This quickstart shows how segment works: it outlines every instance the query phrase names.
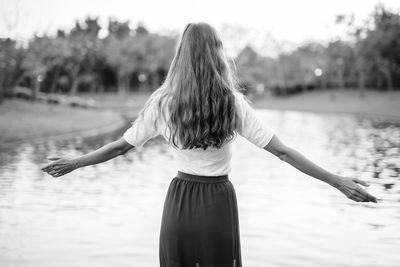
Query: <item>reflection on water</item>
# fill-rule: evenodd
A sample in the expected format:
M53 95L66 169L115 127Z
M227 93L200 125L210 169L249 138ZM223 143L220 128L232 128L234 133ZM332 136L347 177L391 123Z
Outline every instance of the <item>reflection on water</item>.
M363 178L371 183L369 191L382 200L379 204L357 203L349 201L335 189L304 175L239 137L235 142L231 178L238 196L244 266L400 266L400 228L400 124L340 115L317 115L297 112L259 111L260 116L277 134L281 139L324 167L336 173L346 176ZM163 201L170 181L176 172L168 146L160 139L152 140L143 148L102 164L81 169L59 179L53 179L40 171L40 167L46 163L46 158L53 155L74 156L83 154L117 138L121 135L121 131L95 138L77 138L67 141L50 141L38 144L21 144L15 147L0 148L0 266L35 266L48 267L69 266L158 266L158 239Z

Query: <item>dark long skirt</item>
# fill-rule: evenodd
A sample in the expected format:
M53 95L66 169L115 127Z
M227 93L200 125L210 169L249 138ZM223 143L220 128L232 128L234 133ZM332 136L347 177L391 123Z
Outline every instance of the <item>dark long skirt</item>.
M161 267L242 267L241 257L237 202L234 188L227 175L210 177L193 175L179 172L177 176L172 180L165 200L161 227L159 253Z

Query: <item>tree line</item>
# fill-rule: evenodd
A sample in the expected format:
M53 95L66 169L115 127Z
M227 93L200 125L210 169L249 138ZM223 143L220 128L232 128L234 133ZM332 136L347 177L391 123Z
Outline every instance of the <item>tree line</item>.
M175 50L177 36L167 36L149 32L143 25L139 24L134 28L130 27L129 22L110 19L107 27L108 35L100 39L99 34L102 29L97 18L88 17L83 21L77 21L70 31L58 30L54 36L34 36L24 46L9 38L0 39L0 101L6 96L12 95L13 89L18 86L30 88L35 92L74 94L81 92L98 92L113 91L122 93L130 91L152 90L161 84L167 72ZM366 87L381 90L394 90L400 88L400 15L382 6L377 6L368 22L362 26L355 26L352 16L337 16L336 23L345 27L349 33L349 40L338 40L323 44L314 42L303 44L289 52L282 52L275 58L263 57L249 45L243 48L234 60L240 84L249 90L255 90L260 86L271 90L276 94L288 94L318 88L359 88L362 92Z
M400 88L400 15L396 12L391 11L381 5L375 7L370 19L366 20L365 24L357 27L354 22L354 17L338 15L335 22L346 27L348 34L347 40L336 40L324 45L320 43L312 42L300 45L293 51L279 54L277 58L262 57L250 46L245 47L239 54L236 60L240 80L246 84L254 84L254 80L270 89L277 94L295 93L316 88L359 88L361 93L367 88L382 90L395 90Z
M11 39L0 39L0 91L3 97L11 94L13 89L17 86L24 86L40 92L51 93L67 93L73 95L80 92L94 92L117 91L121 93L133 90L145 90L145 88L158 86L166 74L173 55L176 42L176 36L164 36L149 32L144 26L139 24L136 28L132 29L127 22L110 19L108 23L108 35L104 38L98 38L101 27L97 18L88 18L81 22L77 21L74 27L68 32L58 30L56 36L34 36L24 47Z

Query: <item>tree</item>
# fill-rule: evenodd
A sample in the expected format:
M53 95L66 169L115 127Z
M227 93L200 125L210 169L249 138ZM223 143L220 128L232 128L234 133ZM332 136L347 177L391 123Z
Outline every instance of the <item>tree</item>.
M70 94L75 95L78 91L79 85L83 82L91 85L91 87L95 87L99 80L96 74L93 70L95 69L102 57L100 53L101 42L98 36L101 27L98 22L98 18L92 18L88 17L81 23L77 21L75 27L70 32L69 36L67 36L66 40L68 44L69 56L66 60L66 68L69 74L70 82Z
M346 42L339 40L329 43L325 50L325 53L328 59L327 64L327 74L329 79L329 83L335 87L342 88L348 87L347 86L354 83L353 81L358 74L354 71L354 67L356 63L356 58L354 46Z
M264 83L265 79L264 74L262 58L250 45L247 45L238 55L236 59L236 64L238 73L238 77L241 82L248 85L261 82Z
M171 62L174 55L174 51L176 40L172 38L155 34L148 34L145 38L144 43L146 49L145 51L146 57L145 64L145 68L150 76L150 87L154 88L158 87L161 83L161 73L165 73L167 72Z
M382 75L385 81L387 90L393 90L393 85L400 86L400 15L396 13L392 12L381 5L377 5L373 14L373 20L372 24L373 26L366 31L366 37L361 40L359 46L360 52L368 63L369 61L370 81L368 82L372 83L371 78L376 81L379 80L377 76ZM374 76L373 70L376 73Z
M16 41L6 38L8 39L0 39L0 103L3 101L4 97L10 95L12 88L16 86L22 78L23 74L23 67L22 65L24 53L21 47L17 47Z
M135 31L135 35L130 35L131 30L129 29L128 23L122 23L110 20L109 29L113 29L104 41L102 51L106 61L114 70L116 74L118 92L123 93L129 91L131 82L132 75L136 75L137 80L139 75L145 75L146 79L150 76L150 82L151 86L156 87L160 82L160 78L157 73L164 69L167 69L173 56L175 43L175 40L171 38L149 33L142 24L139 24Z
M400 57L398 51L400 51L400 15L387 9L381 5L377 5L373 13L370 20L365 21L363 26L356 26L354 22L354 16L346 16L342 15L337 17L337 23L345 24L350 29L349 34L354 39L354 54L355 60L354 64L357 70L358 84L361 94L366 86L383 87L382 79L385 81L385 85L388 90L392 90L394 86L400 86Z
M38 79L44 80L47 79L47 74L53 71L59 72L61 68L65 67L66 60L71 57L71 51L69 48L68 42L62 38L54 38L46 36L42 37L37 36L30 41L26 50L23 63L24 69L24 76L29 78L35 84L33 89L37 89L36 84ZM51 84L51 92L54 92L59 75L55 75Z
M108 26L108 33L109 33L108 37L113 37L117 39L123 39L129 36L131 32L130 26L129 25L129 21L121 22L118 21L114 19L109 19Z

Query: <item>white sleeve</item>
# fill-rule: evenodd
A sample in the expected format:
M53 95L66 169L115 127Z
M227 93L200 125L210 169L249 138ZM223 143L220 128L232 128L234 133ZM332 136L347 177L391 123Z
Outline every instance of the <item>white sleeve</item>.
M241 93L235 93L237 103L236 107L237 107L239 121L238 125L237 132L242 136L258 147L263 148L268 144L274 135L274 132L263 123Z
M124 132L123 137L125 141L134 146L139 147L143 145L150 139L158 135L159 133L157 128L158 128L155 122L157 120L157 116L156 111L153 104L150 104L143 112L142 116L138 116L138 118L133 122L131 127Z

